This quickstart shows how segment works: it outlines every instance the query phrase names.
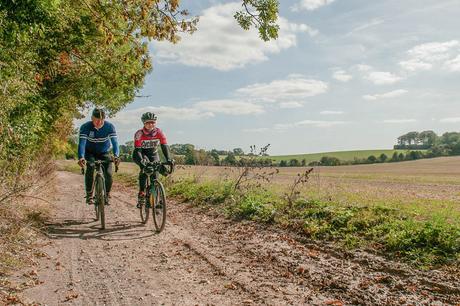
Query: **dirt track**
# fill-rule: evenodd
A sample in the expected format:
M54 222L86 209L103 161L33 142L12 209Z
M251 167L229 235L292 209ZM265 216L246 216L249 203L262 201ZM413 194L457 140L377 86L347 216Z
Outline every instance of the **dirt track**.
M93 210L83 203L83 176L58 171L54 217L48 227L48 238L44 242L43 253L33 271L27 270L23 278L32 278L37 285L24 291L21 297L26 301L49 305L207 305L250 305L254 304L285 305L307 305L390 304L405 305L424 304L437 305L460 305L460 283L456 274L441 271L417 272L401 264L393 263L366 253L348 253L306 242L301 242L293 236L282 231L247 222L234 222L185 204L169 203L168 221L163 234L153 234L151 220L147 226L141 225L138 213L134 206L136 191L115 184L112 204L107 212L107 229L100 232L98 223L93 221Z

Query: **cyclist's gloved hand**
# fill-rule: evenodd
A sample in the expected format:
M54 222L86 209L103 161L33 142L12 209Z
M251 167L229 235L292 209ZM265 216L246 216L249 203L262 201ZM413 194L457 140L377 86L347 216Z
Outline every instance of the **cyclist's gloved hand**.
M86 160L84 158L80 158L78 161L78 165L82 168L86 165Z
M166 162L167 164L171 166L174 165L174 160L172 159L168 159Z
M116 167L118 167L120 163L121 162L119 157L114 157L113 160Z
M141 169L142 169L147 165L148 161L147 159L143 158L142 160L141 158L140 165Z

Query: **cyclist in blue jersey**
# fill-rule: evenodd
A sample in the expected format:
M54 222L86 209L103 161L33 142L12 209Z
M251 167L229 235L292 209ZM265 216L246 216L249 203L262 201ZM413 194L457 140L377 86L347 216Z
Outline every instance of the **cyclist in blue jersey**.
M101 160L106 162L103 164L105 177L106 191L106 205L110 205L110 192L112 185L112 172L113 174L112 160L118 167L119 161L119 149L116 131L114 125L105 120L105 111L99 108L95 108L92 113L91 120L83 124L80 128L78 150L78 164L83 168L88 160L85 176L86 202L89 206L94 203L92 191L92 187L94 178L94 168L93 164L95 160ZM109 154L112 146L114 158Z

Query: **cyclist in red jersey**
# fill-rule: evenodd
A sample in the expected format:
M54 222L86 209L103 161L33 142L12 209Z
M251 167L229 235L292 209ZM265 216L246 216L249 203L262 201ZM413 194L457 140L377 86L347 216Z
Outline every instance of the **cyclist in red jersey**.
M145 192L147 177L144 173L143 169L147 162L159 161L158 147L161 147L163 153L166 159L166 162L172 166L173 162L166 137L162 131L162 130L156 127L157 116L151 112L147 112L142 115L141 119L144 125L144 127L136 132L134 136L134 142L133 161L140 167L139 180L139 190L137 208L141 207L145 202Z

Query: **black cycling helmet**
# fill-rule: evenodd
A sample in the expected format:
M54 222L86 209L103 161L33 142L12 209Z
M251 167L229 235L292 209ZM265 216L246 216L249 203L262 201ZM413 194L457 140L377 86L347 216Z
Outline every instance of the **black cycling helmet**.
M106 115L104 110L101 108L95 108L92 113L92 117L99 119L105 119Z
M151 112L147 112L142 115L141 119L143 123L150 121L155 121L157 120L157 116L153 113Z

